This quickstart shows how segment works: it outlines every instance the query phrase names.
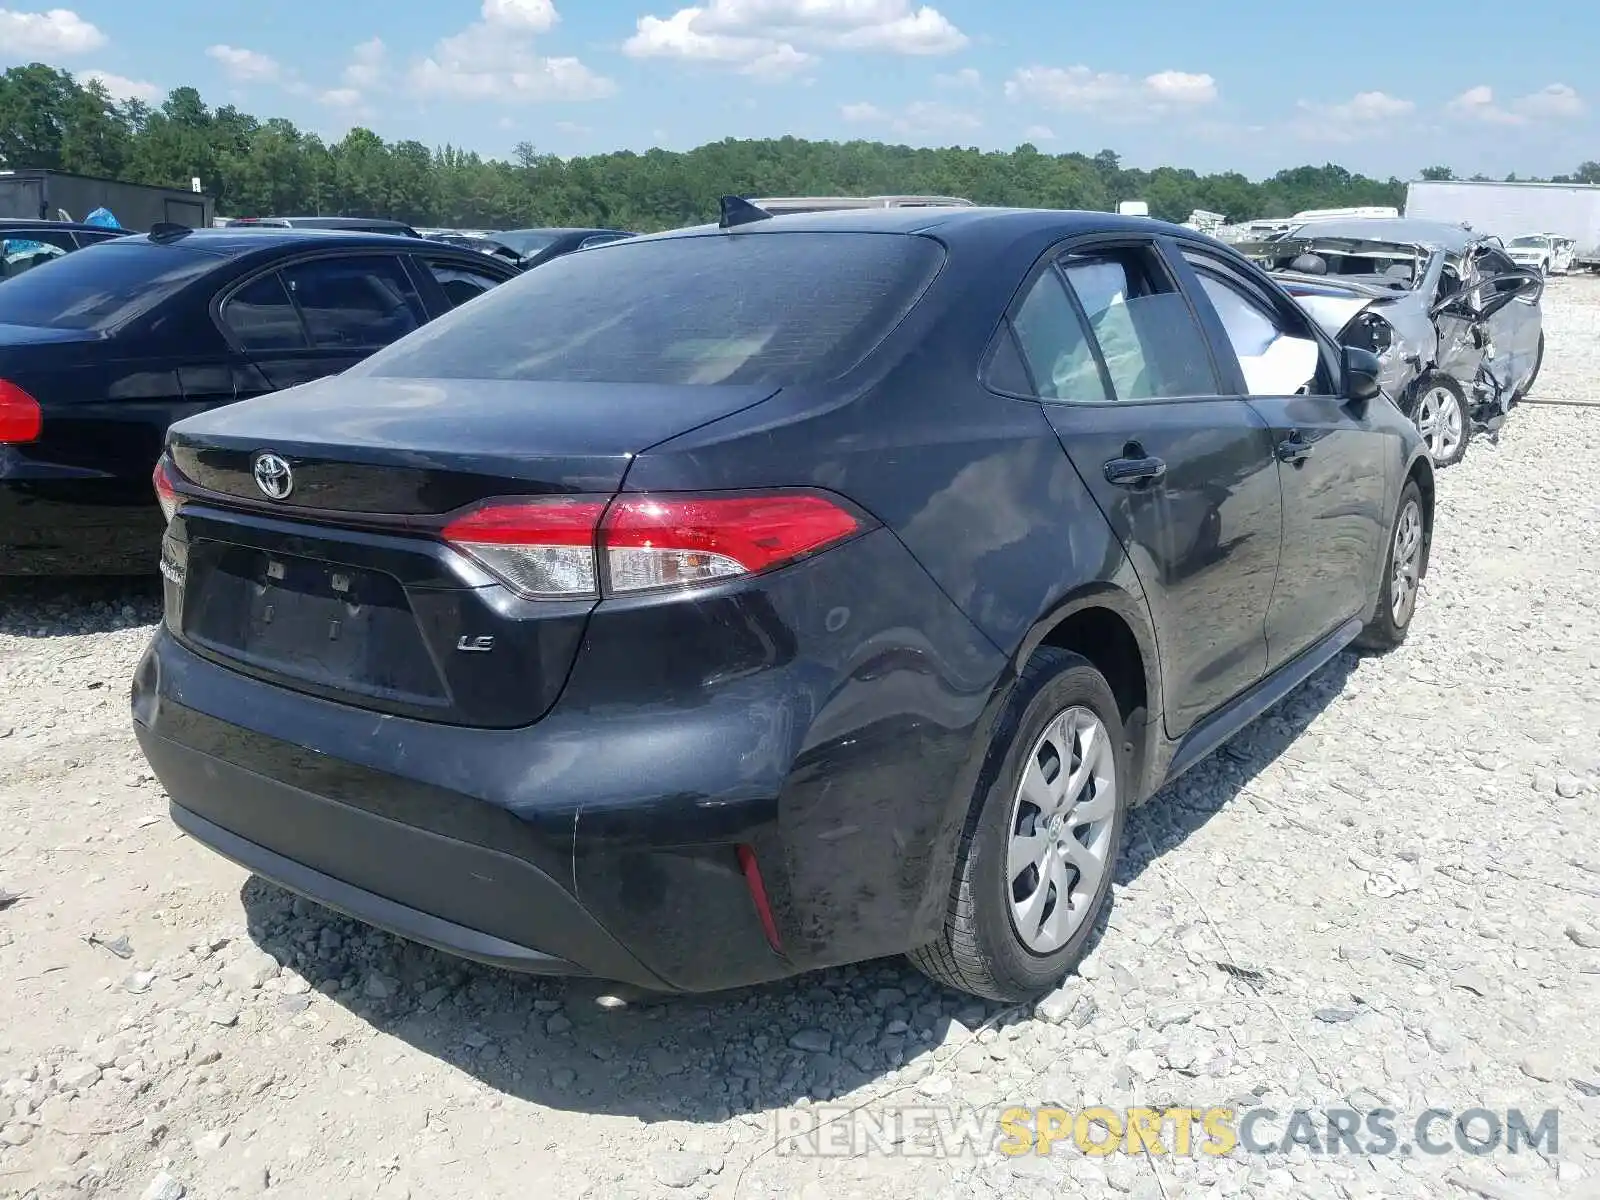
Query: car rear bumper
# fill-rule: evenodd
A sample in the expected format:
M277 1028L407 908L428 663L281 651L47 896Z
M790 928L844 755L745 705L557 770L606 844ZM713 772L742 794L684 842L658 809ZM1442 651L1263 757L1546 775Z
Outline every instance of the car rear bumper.
M184 829L242 865L337 910L454 953L526 971L585 974L668 990L712 991L908 950L938 933L956 849L996 708L1005 660L935 587L890 532L880 530L794 567L692 600L664 597L599 605L558 702L534 725L487 729L390 715L285 688L198 655L163 625L137 667L131 697L137 735ZM755 896L761 889L772 908L772 939ZM753 855L762 888L746 875Z

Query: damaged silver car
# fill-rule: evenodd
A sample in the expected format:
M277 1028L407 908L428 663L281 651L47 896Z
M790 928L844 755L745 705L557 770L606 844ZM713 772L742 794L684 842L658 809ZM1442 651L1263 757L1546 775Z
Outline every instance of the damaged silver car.
M1437 465L1451 465L1463 458L1474 429L1496 431L1513 405L1531 389L1543 362L1542 274L1516 264L1497 239L1449 224L1407 219L1349 219L1305 223L1280 238L1234 247L1267 267L1316 322L1339 341L1379 355L1383 388L1418 426Z

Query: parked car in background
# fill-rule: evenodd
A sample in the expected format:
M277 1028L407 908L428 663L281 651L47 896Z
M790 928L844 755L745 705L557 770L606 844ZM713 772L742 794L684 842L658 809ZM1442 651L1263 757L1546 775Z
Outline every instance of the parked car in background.
M1373 354L1337 347L1267 275L1219 244L1176 226L1107 214L955 208L770 217L725 200L723 225L621 241L550 262L334 378L178 422L156 475L167 513L165 619L135 674L135 730L184 830L252 871L353 916L443 949L526 972L591 975L657 989L714 990L902 951L946 985L1009 1001L1052 987L1084 951L1110 894L1126 815L1354 642L1385 649L1405 638L1429 555L1434 474L1417 431L1379 391Z
M227 220L224 227L242 229L257 227L335 230L345 232L379 233L416 238L420 236L416 230L402 222L378 218L331 216L297 216L293 217L262 217L234 218Z
M126 235L127 231L86 224L0 218L0 280L10 279L38 266L84 247Z
M79 251L0 284L0 575L145 573L156 570L162 521L148 489L168 424L184 416L332 374L516 274L503 264L443 245L376 235L285 229L192 231L172 226L165 234L124 237Z
M1413 219L1322 220L1297 227L1279 239L1236 247L1272 268L1278 280L1327 331L1342 342L1379 354L1384 388L1421 431L1437 466L1451 465L1464 457L1475 426L1497 429L1512 405L1532 388L1542 365L1544 346L1541 305L1543 283L1539 271L1517 265L1497 239L1456 226Z
M487 238L483 250L514 264L520 269L526 270L572 252L635 236L632 232L610 229L588 228L537 228L497 232Z
M1550 234L1535 234L1515 237L1505 243L1507 254L1516 264L1525 268L1538 270L1542 275L1567 274L1572 268L1576 246L1572 239Z

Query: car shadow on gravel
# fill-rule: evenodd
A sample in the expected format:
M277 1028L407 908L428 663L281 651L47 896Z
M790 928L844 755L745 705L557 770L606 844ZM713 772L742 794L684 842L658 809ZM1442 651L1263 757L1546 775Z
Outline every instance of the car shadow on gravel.
M629 1116L645 1121L719 1122L792 1104L803 1097L821 1101L853 1091L938 1046L956 1019L967 1030L1032 1021L1030 1008L985 1002L936 986L898 957L825 971L778 983L704 996L658 997L625 992L587 981L538 979L470 963L351 921L254 877L241 892L252 940L316 989L382 1033L453 1066L503 1094L557 1109ZM1264 768L1280 757L1340 691L1359 660L1345 653L1274 709L1131 816L1117 883L1125 890L1246 788ZM276 1020L287 1025L303 1017L317 997L286 995L276 1000ZM1117 914L1114 904L1092 936L1098 942ZM626 1003L608 1007L609 993Z
M45 638L103 633L134 626L153 624L161 618L162 596L160 576L55 579L23 577L0 578L0 635L30 638Z

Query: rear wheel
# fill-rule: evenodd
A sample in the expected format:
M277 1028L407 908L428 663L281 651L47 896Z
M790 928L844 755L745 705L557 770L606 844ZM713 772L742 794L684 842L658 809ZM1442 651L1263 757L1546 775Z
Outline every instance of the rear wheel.
M1129 775L1120 714L1108 683L1086 659L1065 651L1045 647L1028 662L1007 715L996 734L965 828L941 937L909 955L912 963L938 982L976 995L1004 1001L1027 1000L1054 985L1080 958L1109 897L1123 830Z
M1420 379L1414 387L1413 419L1426 444L1434 464L1439 467L1453 465L1464 457L1471 435L1471 425L1463 392L1454 379L1441 373L1431 372Z
M1403 489L1391 536L1376 613L1356 641L1358 648L1382 652L1396 647L1404 641L1414 614L1420 586L1427 529L1420 492L1414 481L1408 481Z

